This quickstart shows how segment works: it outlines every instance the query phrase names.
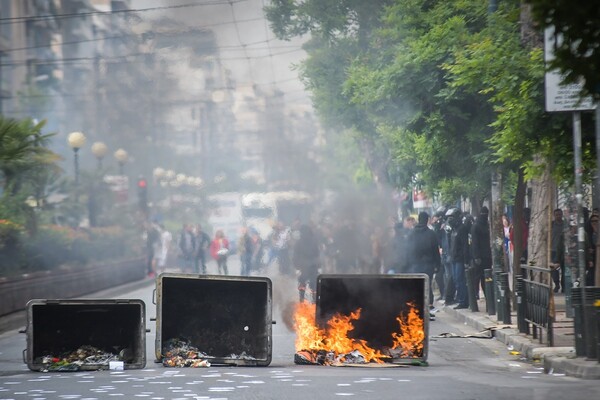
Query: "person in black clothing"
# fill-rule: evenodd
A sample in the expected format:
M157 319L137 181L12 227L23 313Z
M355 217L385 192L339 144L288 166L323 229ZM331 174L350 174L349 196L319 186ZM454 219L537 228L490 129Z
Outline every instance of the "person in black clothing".
M454 266L452 258L452 250L453 242L456 236L457 230L461 223L462 212L458 207L453 207L448 209L445 216L446 220L443 226L442 247L442 260L445 277L445 305L448 306L457 303L457 288L454 277Z
M421 212L418 216L418 222L408 236L408 245L409 249L408 254L409 270L410 272L427 274L429 278L429 305L433 308L433 295L431 286L434 270L440 267L441 261L437 237L434 231L428 228L429 213L425 212Z
M456 235L452 243L452 251L451 249L453 263L454 281L457 288L457 296L456 300L458 304L454 309L465 309L469 307L469 301L467 287L465 268L467 268L470 262L470 250L469 237L473 222L473 216L466 214L463 218L462 222L456 230Z
M306 283L308 282L311 289L314 293L316 290L316 283L318 274L319 262L319 244L316 236L311 228L307 225L300 226L300 237L296 242L293 251L293 262L296 269L299 270L298 279L299 298L300 302L304 301L306 290ZM313 299L316 297L313 294Z
M553 213L554 219L551 225L551 256L552 270L551 275L554 282L554 292L557 293L560 289L564 292L565 276L565 246L564 225L563 212L560 208L556 208Z
M405 228L402 223L396 223L394 226L394 235L391 241L390 248L390 263L388 273L404 273L408 272L408 245L407 243L409 234L412 229Z
M195 236L192 229L191 225L187 224L184 224L179 237L178 243L180 250L180 257L182 261L182 272L192 272L194 267L193 262L196 249L196 243Z
M252 261L252 240L247 228L243 226L241 233L238 243L237 249L240 257L241 269L241 276L247 276L250 274Z
M479 294L479 285L481 285L481 290L485 291L485 287L484 270L492 268L492 260L491 243L488 218L489 212L488 208L484 206L480 209L480 213L471 229L471 245L472 257L474 265L474 271L475 275L473 280L476 284L475 293Z
M438 244L441 250L442 249L443 237L445 235L445 231L443 229L446 210L444 207L440 207L432 217L432 221L431 223L433 231L435 232L438 239ZM440 296L438 300L445 299L445 275L443 266L443 262L441 267L434 271L435 276L435 280L440 292Z
M202 230L201 224L197 224L196 228L195 237L195 247L194 268L194 272L199 273L206 274L207 272L206 263L208 250L211 242L210 236Z
M359 240L356 228L350 220L346 220L339 227L334 234L333 239L333 244L335 247L335 255L336 273L354 273L358 270L359 250Z

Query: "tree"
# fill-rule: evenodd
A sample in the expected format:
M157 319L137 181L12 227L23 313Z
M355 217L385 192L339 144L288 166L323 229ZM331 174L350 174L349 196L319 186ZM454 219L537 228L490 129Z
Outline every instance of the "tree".
M489 193L489 151L485 143L491 132L488 125L493 114L491 108L476 91L470 91L449 87L447 75L442 66L454 59L454 53L465 46L470 36L485 26L485 5L469 2L451 2L412 1L398 2L386 9L382 17L383 25L373 34L369 53L353 62L346 85L347 91L355 104L365 108L392 152L393 161L390 169L403 173L395 178L402 187L414 186L417 173L422 184L439 193L450 203L462 197L483 198Z
M0 115L0 172L3 180L4 196L14 195L20 190L28 173L33 170L52 165L57 161L57 155L51 151L45 146L52 134L42 134L41 131L46 121L35 123L29 119L22 120L20 121L4 117Z
M600 7L596 1L579 2L575 5L571 0L525 0L532 5L533 18L542 28L554 27L555 33L561 35L563 40L555 50L555 58L548 67L559 69L564 75L565 83L575 83L583 79L585 90L596 98L600 100Z
M389 185L389 178L387 168L389 157L386 146L382 144L375 126L363 109L352 104L344 91L347 69L353 59L367 50L370 36L374 28L380 24L379 17L385 6L394 3L389 0L382 0L366 2L358 0L311 0L302 2L291 0L276 0L266 7L266 13L273 32L281 39L288 39L310 33L312 38L304 47L310 57L298 67L307 88L313 92L314 105L325 126L330 132L334 130L353 132L357 144L379 190L384 192Z
M31 235L37 231L37 219L31 207L25 203L26 199L33 198L37 205L44 196L44 187L49 183L47 177L59 170L57 163L60 157L45 147L52 134L45 134L41 132L45 122L35 123L29 119L20 121L0 116L0 173L3 180L2 207L0 207L0 218L8 218L24 224Z

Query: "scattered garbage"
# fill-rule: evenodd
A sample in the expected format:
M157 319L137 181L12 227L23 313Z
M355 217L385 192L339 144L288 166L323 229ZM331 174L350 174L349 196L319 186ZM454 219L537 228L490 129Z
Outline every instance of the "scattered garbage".
M177 338L167 340L164 346L163 353L164 355L162 361L164 367L190 367L195 368L206 367L210 367L210 363L206 360L212 357L193 346L187 341Z
M103 351L91 345L83 345L74 351L63 353L59 355L47 355L39 358L35 361L43 365L43 372L64 372L79 371L84 366L94 366L99 369L108 368L110 362L117 361L124 361L119 355ZM121 350L122 355L127 353Z
M156 329L155 350L156 358L166 366L179 367L205 367L211 365L261 366L270 365L272 350L272 285L269 278L257 277L248 277L177 274L165 273L157 278L156 311Z

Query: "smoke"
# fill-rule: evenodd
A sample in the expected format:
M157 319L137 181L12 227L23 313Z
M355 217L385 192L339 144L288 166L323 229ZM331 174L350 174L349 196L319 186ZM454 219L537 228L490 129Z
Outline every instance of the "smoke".
M290 332L294 332L294 316L295 306L299 300L298 293L298 284L295 278L282 274L278 271L278 267L277 263L274 263L265 271L267 276L272 280L273 292L273 297L274 315L278 315L282 323Z

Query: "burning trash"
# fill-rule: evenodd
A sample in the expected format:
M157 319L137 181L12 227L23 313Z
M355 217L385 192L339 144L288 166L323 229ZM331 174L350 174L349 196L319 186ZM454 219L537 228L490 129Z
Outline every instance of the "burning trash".
M122 350L119 355L103 351L91 345L85 345L80 347L75 351L64 353L58 356L48 355L41 357L35 361L43 365L42 372L62 372L77 371L81 370L83 366L93 366L98 369L108 368L111 361L125 361L124 359L128 353L127 349Z
M361 364L376 363L380 364L399 358L415 358L422 357L424 345L425 335L423 318L419 317L419 313L414 304L408 304L409 311L406 315L402 314L396 318L398 323L398 332L391 332L390 339L391 345L378 350L370 346L365 340L351 337L354 329L353 321L358 321L361 317L361 308L347 315L336 314L328 320L325 328L320 328L316 322L316 305L305 302L297 304L294 319L294 326L297 334L296 343L296 353L294 359L296 364L326 365L337 366L347 364Z
M296 364L385 367L398 366L402 364L425 365L428 353L428 339L429 319L427 303L428 293L428 277L423 274L372 275L366 274L321 274L317 280L317 291L316 304L302 303L297 304L294 313L294 328L296 333L295 360Z

